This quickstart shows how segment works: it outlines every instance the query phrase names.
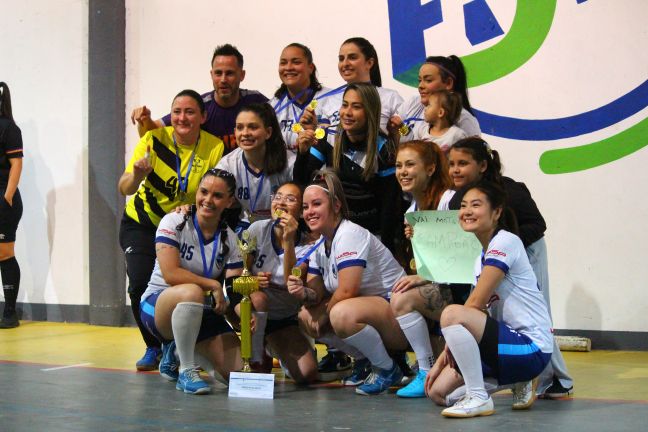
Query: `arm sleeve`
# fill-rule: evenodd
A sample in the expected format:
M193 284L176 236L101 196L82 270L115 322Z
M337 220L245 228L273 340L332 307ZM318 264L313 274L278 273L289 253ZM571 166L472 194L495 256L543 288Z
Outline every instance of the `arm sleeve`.
M343 236L336 237L335 257L331 257L335 262L338 271L348 267L357 266L366 267L367 263L368 251L371 241L369 232L361 228L357 227L352 230L345 231Z
M530 193L524 183L514 181L509 178L504 180L509 199L510 205L516 215L519 231L519 235L525 248L541 238L542 238L546 229L546 223Z
M183 216L179 214L171 213L163 217L156 231L155 243L163 243L179 248L180 234L177 230L176 227L182 222ZM191 224L191 221L186 222Z
M494 237L489 246L484 256L484 260L483 265L486 266L490 265L498 268L507 274L518 258L522 249L523 249L519 238L513 234L508 233L506 236L499 234Z
M3 144L7 159L18 158L23 158L23 144L21 130L15 123L11 122L8 126L3 137L2 138Z

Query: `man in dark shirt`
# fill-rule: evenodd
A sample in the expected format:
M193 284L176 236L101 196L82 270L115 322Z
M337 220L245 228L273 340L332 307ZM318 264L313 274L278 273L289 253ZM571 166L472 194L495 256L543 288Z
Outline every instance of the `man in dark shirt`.
M246 76L243 67L243 57L236 47L226 44L217 47L213 53L210 72L214 90L203 94L202 96L207 112L207 121L202 125L202 129L220 138L225 144L224 155L237 147L234 136L234 129L236 117L242 107L251 103L260 103L269 101L266 97L258 91L241 89L240 84ZM137 123L139 135L142 136L149 130L170 125L170 113L155 121L151 120L151 111L145 105L132 111L131 117L132 123Z

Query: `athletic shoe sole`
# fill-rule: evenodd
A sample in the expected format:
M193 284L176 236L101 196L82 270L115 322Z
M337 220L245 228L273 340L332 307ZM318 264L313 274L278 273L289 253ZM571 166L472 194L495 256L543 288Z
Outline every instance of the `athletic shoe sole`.
M532 406L536 399L536 391L538 383L538 379L534 379L532 382L532 388L531 392L532 396L531 396L530 400L525 403L513 403L512 405L512 409L515 410L524 410L528 409Z

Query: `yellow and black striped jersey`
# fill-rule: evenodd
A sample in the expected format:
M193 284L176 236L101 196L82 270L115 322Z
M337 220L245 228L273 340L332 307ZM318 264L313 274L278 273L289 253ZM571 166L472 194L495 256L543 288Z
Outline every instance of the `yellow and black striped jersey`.
M162 217L180 205L193 204L200 181L205 172L216 165L221 158L224 150L224 144L219 138L201 130L198 146L177 146L180 163L180 170L181 176L185 177L195 148L195 155L188 178L186 193L183 200L179 193L176 156L176 151L173 139L173 127L169 126L147 132L139 142L125 170L126 174L132 172L134 163L145 156L147 150L150 146L150 161L153 171L147 175L137 191L126 204L125 212L132 219L143 225L157 227Z

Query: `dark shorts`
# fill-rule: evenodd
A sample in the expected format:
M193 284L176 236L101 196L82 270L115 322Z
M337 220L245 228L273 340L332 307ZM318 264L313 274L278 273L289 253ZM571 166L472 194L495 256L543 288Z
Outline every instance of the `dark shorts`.
M222 315L218 315L211 308L204 308L202 318L199 334L196 343L225 333L233 333L234 331ZM140 303L140 316L143 323L147 330L157 338L162 343L170 342L162 336L155 325L155 305L159 296L162 291L159 292L151 295Z
M484 375L495 377L500 385L504 385L528 381L540 375L551 358L551 353L544 353L539 348L529 337L514 330L507 325L488 316L482 340L479 345Z
M8 202L4 198L5 188L0 188L0 243L10 243L15 242L17 228L23 212L23 207L21 197L18 190L16 190L11 207Z
M272 333L288 327L294 326L298 327L298 323L297 316L293 314L293 316L281 319L276 320L268 319L266 326L265 333L266 337L272 334Z

